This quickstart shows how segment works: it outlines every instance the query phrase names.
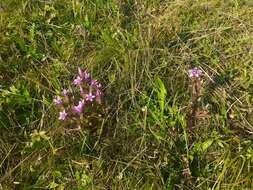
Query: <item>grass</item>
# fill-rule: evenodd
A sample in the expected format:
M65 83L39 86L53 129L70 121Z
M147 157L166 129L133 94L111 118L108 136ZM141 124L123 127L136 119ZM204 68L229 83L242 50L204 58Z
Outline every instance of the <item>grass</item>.
M253 189L253 122L252 117L253 93L252 88L253 56L252 52L253 42L253 3L248 0L129 0L125 1L109 0L57 0L53 1L25 0L3 0L0 4L0 137L0 189L70 189L74 190L95 189L167 189L193 189L214 190L225 189L242 190ZM79 130L72 126L64 126L58 119L58 113L52 102L54 96L66 87L72 88L72 82L79 67L89 70L103 85L104 97L100 112L101 117L93 120ZM188 124L192 98L192 83L187 74L188 70L194 67L201 68L203 72L201 92L194 127Z

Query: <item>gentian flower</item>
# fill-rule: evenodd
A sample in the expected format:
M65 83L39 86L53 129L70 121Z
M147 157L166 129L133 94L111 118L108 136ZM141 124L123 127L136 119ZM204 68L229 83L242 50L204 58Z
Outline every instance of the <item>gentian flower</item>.
M54 104L58 106L63 104L63 100L58 96L57 97L53 99Z
M103 86L99 83L98 82L96 87L98 88L101 88Z
M90 91L90 93L86 95L86 101L88 101L92 102L94 100L95 96L96 95L93 95Z
M98 89L96 89L96 95L95 93L96 98L96 102L100 104L101 104L101 98L102 92Z
M64 96L67 96L69 92L67 89L63 89L62 93L60 93Z
M90 73L89 73L86 71L85 70L83 74L84 78L83 76L84 80L86 80L86 81L90 79Z
M97 80L91 80L90 86L95 87L96 87L98 83Z
M81 85L82 83L82 79L79 75L73 82L73 84L77 85Z
M79 67L78 69L78 73L79 77L86 81L88 81L90 78L90 73L89 73L86 71L83 72Z
M95 95L96 97L100 97L102 94L101 90L97 89L96 90L96 94Z
M96 81L98 80L91 80L90 86L93 87L97 88L101 88L102 85L101 84Z
M65 120L67 115L66 111L64 110L61 112L59 112L59 118L57 119L61 120Z
M82 119L81 115L84 111L87 102L95 102L99 104L101 104L101 96L103 95L101 90L102 86L98 81L91 78L91 74L85 70L85 71L81 70L81 68L78 68L78 72L76 77L73 81L73 83L79 90L80 91L76 94L75 90L73 92L68 89L63 89L60 96L58 96L54 97L53 102L56 105L60 108L59 115L58 119L62 121L66 120L70 120L74 119L75 122L79 128L81 127ZM81 96L81 98L77 105L73 104L76 102L76 98ZM69 108L71 109L71 113L69 112Z
M79 113L80 113L84 110L83 109L85 102L86 101L82 100L78 102L80 103L76 106L74 106L74 112Z
M188 73L189 77L192 78L199 78L202 74L202 70L201 70L196 67L194 68L189 70Z

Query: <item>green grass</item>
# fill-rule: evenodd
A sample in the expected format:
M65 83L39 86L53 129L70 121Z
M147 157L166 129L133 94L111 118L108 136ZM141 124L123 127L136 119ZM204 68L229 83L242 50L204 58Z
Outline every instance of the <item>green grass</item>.
M249 0L129 0L125 1L113 0L2 0L0 4L0 153L0 189L66 189L75 190L98 189L117 189L142 190L161 189L245 190L253 189L253 74L253 19L253 3ZM64 87L71 87L78 67L88 69L104 86L104 94L101 117L92 121L90 126L82 126L81 130L64 126L58 120L58 113L52 102L53 97ZM204 71L198 110L205 113L204 117L197 117L195 126L190 128L188 124L188 116L191 110L191 82L187 75L188 69L196 66Z

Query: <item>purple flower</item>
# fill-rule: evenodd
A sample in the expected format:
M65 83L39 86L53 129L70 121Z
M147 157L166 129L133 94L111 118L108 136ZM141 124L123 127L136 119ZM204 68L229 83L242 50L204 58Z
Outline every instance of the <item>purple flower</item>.
M98 97L100 97L102 94L101 90L97 89L96 92L95 96Z
M64 96L67 96L69 92L67 89L63 89L62 93L60 93Z
M66 111L64 110L61 112L59 112L59 118L57 119L61 120L65 120L67 115Z
M92 87L97 86L98 83L97 80L91 80L90 86L94 86Z
M58 106L63 104L63 100L58 96L57 97L53 99L54 104Z
M101 88L102 85L101 84L96 81L98 80L91 80L90 86L93 87L97 88Z
M85 102L86 101L82 100L78 102L80 103L76 106L74 106L74 112L79 113L80 113L84 110L83 109Z
M90 93L86 95L86 101L88 101L92 102L94 100L95 96L96 95L93 95L90 91Z
M82 79L79 75L73 82L73 84L77 85L81 85L82 83Z
M101 104L101 99L102 93L100 89L96 89L96 95L95 93L96 97L96 102L100 104Z
M189 70L188 73L189 77L192 78L199 78L202 74L202 70L201 70L196 67L194 68Z
M90 78L90 73L89 73L86 71L85 70L83 74L84 80L89 80Z
M90 78L90 73L89 73L86 71L83 72L79 67L78 70L78 74L80 78L86 81L88 81Z
M102 86L99 82L96 87L99 88L103 87Z

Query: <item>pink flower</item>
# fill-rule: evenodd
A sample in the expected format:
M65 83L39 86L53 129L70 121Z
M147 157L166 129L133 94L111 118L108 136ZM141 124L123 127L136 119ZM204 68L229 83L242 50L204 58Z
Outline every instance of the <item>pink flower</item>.
M80 113L82 112L84 107L85 102L82 98L82 100L78 102L80 103L76 106L75 105L73 110L75 111L73 112Z
M61 120L65 120L67 115L66 111L64 110L61 112L59 112L59 118L57 119Z
M81 85L82 83L82 79L79 75L73 82L73 84L77 85Z
M92 102L94 100L95 96L96 95L93 95L90 91L90 93L86 95L86 101L88 101Z
M194 68L189 70L188 73L189 77L192 78L199 78L202 74L202 70L201 70L196 67Z
M60 93L64 96L67 96L69 92L67 89L63 89L62 93Z
M101 88L102 85L101 84L96 81L98 80L91 80L90 86L93 87L97 88Z
M98 82L96 87L98 88L101 88L103 86L99 83Z
M84 91L81 85L80 88L80 93L83 94L84 92Z
M98 89L96 89L96 95L95 93L96 97L96 102L100 104L101 104L101 100L102 92Z
M58 106L63 104L63 100L58 96L57 97L53 99L54 104Z
M100 97L102 94L101 90L97 89L96 92L95 96L98 97Z
M94 86L93 87L97 86L98 83L97 80L91 80L90 86Z
M79 67L78 69L78 73L79 77L86 81L88 81L90 78L90 73L89 73L86 71L83 72Z

